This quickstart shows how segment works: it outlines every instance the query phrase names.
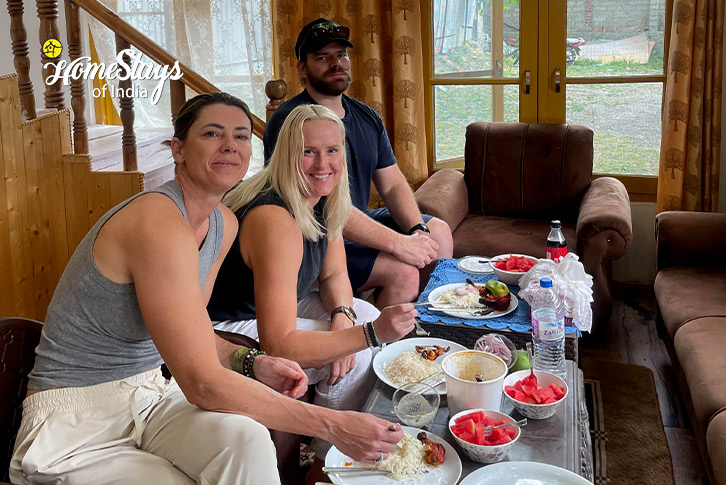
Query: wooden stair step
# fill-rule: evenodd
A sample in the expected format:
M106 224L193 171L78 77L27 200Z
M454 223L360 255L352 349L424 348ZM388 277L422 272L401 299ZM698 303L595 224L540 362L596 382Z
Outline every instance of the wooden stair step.
M152 189L174 178L174 162L168 142L172 136L172 128L145 128L136 131L138 170L144 174L144 186L146 190ZM123 163L121 139L123 127L115 125L91 125L89 129L89 151L92 157L92 171L123 171Z

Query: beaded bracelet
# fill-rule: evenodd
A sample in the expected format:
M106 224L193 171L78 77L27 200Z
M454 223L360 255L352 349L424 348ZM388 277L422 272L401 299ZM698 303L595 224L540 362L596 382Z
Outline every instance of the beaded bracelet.
M360 326L363 330L364 336L366 341L366 345L368 348L372 347L368 333L367 326L366 324Z
M237 372L249 378L255 378L253 368L254 359L259 355L266 355L265 351L244 347L240 347L233 355L231 363L231 368Z
M373 322L367 322L366 325L368 329L368 333L372 344L375 347L380 347L380 344L377 338L373 324Z

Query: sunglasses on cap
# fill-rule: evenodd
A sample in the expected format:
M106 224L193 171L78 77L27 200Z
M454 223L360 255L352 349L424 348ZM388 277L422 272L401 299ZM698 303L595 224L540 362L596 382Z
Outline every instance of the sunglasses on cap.
M309 43L314 43L321 40L326 40L333 43L336 39L340 39L348 41L350 33L350 28L346 26L335 25L328 22L322 22L311 27L310 29L303 38L296 54L299 60L302 56L303 47Z

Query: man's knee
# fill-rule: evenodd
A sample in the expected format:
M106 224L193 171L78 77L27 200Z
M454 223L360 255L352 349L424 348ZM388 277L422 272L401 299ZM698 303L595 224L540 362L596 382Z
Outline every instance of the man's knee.
M427 224L431 232L431 237L436 241L439 246L439 249L437 254L438 258L451 258L453 254L453 238L451 229L445 221L434 217Z

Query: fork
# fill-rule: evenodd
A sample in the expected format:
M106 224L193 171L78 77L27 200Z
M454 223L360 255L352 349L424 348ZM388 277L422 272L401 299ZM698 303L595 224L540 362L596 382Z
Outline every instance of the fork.
M421 327L419 322L417 321L419 320L414 319L415 327L416 327L415 331L416 335L421 337L425 337L430 335L430 333Z
M501 428L515 426L525 426L527 423L527 418L523 418L522 420L516 421L509 423L502 424L494 426L484 426L484 436L490 436L495 428Z

